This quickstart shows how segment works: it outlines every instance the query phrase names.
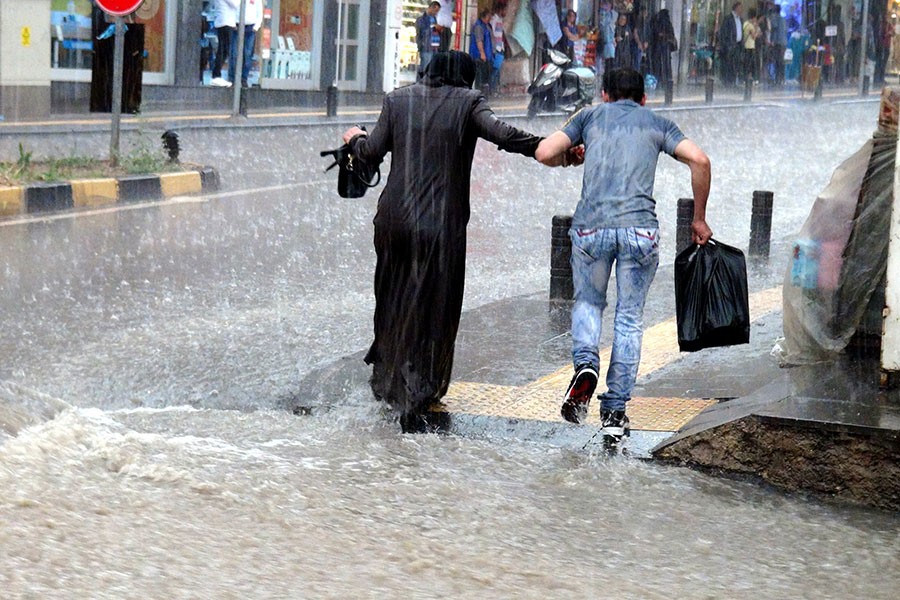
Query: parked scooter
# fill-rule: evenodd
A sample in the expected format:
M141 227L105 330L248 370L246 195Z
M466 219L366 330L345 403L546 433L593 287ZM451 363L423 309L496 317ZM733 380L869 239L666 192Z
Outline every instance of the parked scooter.
M582 67L571 67L572 60L563 53L553 49L547 50L550 61L542 66L527 91L531 96L527 111L529 119L540 112L553 112L561 110L567 113L572 113L592 103L595 89L595 75L590 69Z

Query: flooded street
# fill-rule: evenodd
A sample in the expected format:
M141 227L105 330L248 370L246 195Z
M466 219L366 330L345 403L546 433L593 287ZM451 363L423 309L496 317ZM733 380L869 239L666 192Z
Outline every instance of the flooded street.
M765 598L895 598L900 587L900 520L896 514L852 509L661 464L518 441L404 434L361 385L347 389L332 411L297 417L279 408L311 371L368 347L372 325L372 225L377 193L356 201L340 199L317 151L338 145L340 127L188 130L183 135L184 159L220 169L225 191L212 196L42 220L0 222L0 598ZM709 153L714 169L708 219L717 239L746 249L753 190L775 192L772 271L782 273L787 245L836 166L875 131L877 102L665 112ZM464 310L548 288L551 216L575 209L582 171L545 168L482 143L475 156ZM674 261L676 201L691 194L686 167L662 157L656 183L664 264ZM548 135L558 122L544 119L516 124Z

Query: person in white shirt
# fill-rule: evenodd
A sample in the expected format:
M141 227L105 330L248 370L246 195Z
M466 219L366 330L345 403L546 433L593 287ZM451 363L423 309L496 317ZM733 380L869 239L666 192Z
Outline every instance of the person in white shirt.
M495 2L493 6L493 13L489 22L492 28L494 56L491 75L490 88L492 92L499 93L500 89L500 72L505 56L505 40L504 36L503 23L506 13L506 6L499 2Z
M255 47L255 41L256 33L263 23L263 6L264 0L244 0L245 22L243 56L241 75L241 87L248 87L248 79ZM237 47L237 27L234 28L229 61L229 79L233 84L236 79Z
M232 37L237 26L239 5L237 0L216 0L214 7L215 11L214 25L217 35L217 47L210 85L222 87L230 87L232 83L222 77L222 67L225 63L227 57L230 57Z

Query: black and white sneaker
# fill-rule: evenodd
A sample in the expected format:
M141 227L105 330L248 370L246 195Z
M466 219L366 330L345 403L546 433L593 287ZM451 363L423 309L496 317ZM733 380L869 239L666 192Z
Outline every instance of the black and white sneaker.
M624 410L620 410L614 411L606 409L601 409L601 432L608 436L618 439L630 435L630 421Z
M561 416L566 420L573 423L581 423L586 419L590 400L597 385L598 379L598 372L591 364L584 364L578 366L567 390L561 409Z

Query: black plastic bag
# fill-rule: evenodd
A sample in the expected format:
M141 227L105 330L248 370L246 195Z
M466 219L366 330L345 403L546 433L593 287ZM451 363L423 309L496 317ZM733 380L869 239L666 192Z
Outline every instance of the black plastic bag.
M712 347L744 344L749 342L750 322L746 265L744 254L739 249L711 240L705 245L691 245L677 256L674 268L678 341L680 350L690 352Z
M377 186L380 181L380 169L378 165L372 166L354 156L348 144L344 144L339 148L320 152L320 156L333 156L335 162L325 169L326 172L336 166L339 168L338 179L338 193L343 198L361 198L369 188Z

